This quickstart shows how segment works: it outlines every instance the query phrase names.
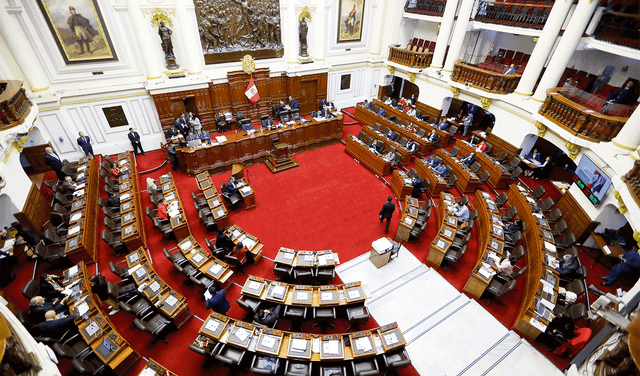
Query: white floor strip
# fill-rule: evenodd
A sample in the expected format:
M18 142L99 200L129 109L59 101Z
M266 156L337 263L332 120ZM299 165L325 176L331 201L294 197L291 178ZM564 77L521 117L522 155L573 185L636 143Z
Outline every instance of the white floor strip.
M367 286L372 296L366 303L373 318L381 325L396 321L407 340L407 350L417 371L422 375L476 376L521 375L538 375L553 376L564 374L537 351L513 332L509 331L480 305L459 292L433 269L426 266L405 249L401 251L398 259L377 270L368 259L369 253L364 254L335 268L342 282L360 281Z

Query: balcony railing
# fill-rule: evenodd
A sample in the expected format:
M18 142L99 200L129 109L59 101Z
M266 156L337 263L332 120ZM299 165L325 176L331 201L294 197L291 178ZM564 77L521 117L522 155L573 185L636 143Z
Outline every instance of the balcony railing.
M635 49L640 49L640 32L639 28L640 20L640 15L636 14L629 14L617 12L610 12L606 11L601 18L593 34L595 39Z
M591 95L584 96L583 92L577 89L573 90L567 90L564 88L552 88L547 90L547 97L539 112L542 115L567 131L581 138L594 142L609 141L615 137L628 119L628 117L612 116L600 113L584 105L590 105L589 100L594 100L595 96ZM605 109L605 113L608 113L608 109Z
M626 184L629 191L636 203L636 205L640 206L640 161L636 160L631 170L621 178Z
M434 16L442 16L446 5L446 0L407 0L404 7L405 12L418 14L422 14Z
M0 81L0 130L12 127L21 124L30 111L31 103L27 97L25 91L22 87L22 81L12 80L8 81Z
M487 23L503 24L509 26L528 28L542 29L549 15L552 5L544 1L539 1L535 3L529 0L526 5L524 2L515 2L481 1L475 20Z
M405 49L389 46L390 50L388 60L393 62L413 68L421 69L429 67L431 63L433 56L433 52L420 52L412 51Z
M480 69L479 67L464 63L463 60L457 60L454 65L454 69L451 78L454 81L470 85L484 91L500 94L507 94L513 92L517 86L521 77L521 74L510 74L506 75L501 73Z

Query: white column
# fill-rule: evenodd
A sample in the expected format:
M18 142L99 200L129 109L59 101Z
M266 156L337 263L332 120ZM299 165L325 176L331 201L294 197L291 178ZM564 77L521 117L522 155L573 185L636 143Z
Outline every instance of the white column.
M144 17L136 0L126 0L127 8L131 18L131 23L135 36L139 53L142 58L147 78L151 80L161 78L162 70L162 66L158 60L156 52L153 48L154 43L158 43L152 37L149 30L148 22L145 17Z
M27 80L32 93L49 89L50 82L48 77L24 33L15 15L9 13L5 7L0 8L0 30L15 59ZM17 11L22 13L22 10Z
M454 62L459 58L463 45L469 23L469 19L472 11L473 10L474 0L463 0L459 11L458 16L449 50L445 64L444 70L448 72L452 72L454 67Z
M546 89L551 88L556 86L567 66L591 18L591 16L599 3L598 1L588 0L579 0L577 7L569 22L567 27L550 61L533 97L534 100L543 101L546 97Z
M515 92L521 95L530 96L537 80L552 49L558 36L563 23L573 3L572 1L560 1L555 1L549 17L535 46Z
M316 13L315 20L314 18L313 23L315 38L315 50L314 52L316 61L324 61L325 56L326 44L326 27L327 23L326 18L326 10L331 4L327 4L325 0L319 0Z
M381 51L381 43L382 27L383 23L385 7L385 0L374 0L371 6L374 13L374 18L372 30L370 53L372 55L380 55Z
M432 62L430 66L434 68L442 68L443 66L445 53L451 34L453 27L458 0L450 0L446 2L446 6L443 14L439 32L437 39Z
M640 127L640 106L634 110L634 111L618 134L612 141L613 144L624 149L633 150L637 149L640 144L640 131L638 130Z
M186 57L186 66L190 75L199 75L202 71L202 62L201 64L202 49L199 44L200 38L194 35L193 28L193 20L190 13L187 9L186 4L187 0L180 1L176 1L176 15L178 23L180 39L182 43L182 47Z
M284 45L288 47L287 60L287 64L293 64L297 62L299 51L299 42L298 23L295 11L295 0L290 0L286 6L285 10L286 18L285 25L287 29L286 37L287 43Z

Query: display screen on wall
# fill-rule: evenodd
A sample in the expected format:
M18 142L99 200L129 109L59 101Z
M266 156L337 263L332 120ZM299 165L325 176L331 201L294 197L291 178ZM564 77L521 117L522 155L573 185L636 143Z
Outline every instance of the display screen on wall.
M576 169L573 179L576 184L583 192L596 208L605 196L612 182L610 177L596 164L588 157L583 155Z

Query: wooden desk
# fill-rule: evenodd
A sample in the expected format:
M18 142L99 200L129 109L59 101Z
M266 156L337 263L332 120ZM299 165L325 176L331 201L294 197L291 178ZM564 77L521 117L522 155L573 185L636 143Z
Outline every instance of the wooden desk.
M240 194L243 199L245 205L245 209L249 209L253 208L257 206L255 197L255 193L250 185L245 178L241 178L242 185L238 189Z
M144 373L147 369L154 372L152 373L157 376L177 376L177 374L171 371L164 367L154 360L150 358L145 367L138 375L139 376L148 375Z
M303 359L315 362L332 362L338 360L351 360L355 358L361 358L372 357L400 349L406 345L406 341L396 323L389 324L375 329L353 333L322 335L306 333L296 333L256 326L212 312L205 321L199 331L199 335L195 340L193 345L210 351L217 341L239 349L248 350L250 357L256 354L265 354L284 359L298 360ZM358 350L356 344L364 345L363 339L367 339L372 346L371 350L365 346ZM342 339L348 337L352 339L349 346L345 345ZM312 352L313 342L319 344L318 352ZM248 346L255 342L255 348ZM240 336L236 335L240 330Z
M346 137L346 143L345 152L358 160L375 173L381 176L387 175L391 170L391 162L384 159L380 156L377 155L367 147L364 143L360 143L353 135Z
M251 254L255 264L262 256L262 248L263 246L258 238L252 235L247 233L243 230L236 224L226 230L225 233L236 245L241 242L244 244Z
M88 279L92 276L83 260L77 265L62 272L65 277L64 286L70 289L77 285L78 293L69 299L70 312L76 315L75 321L81 335L97 356L118 375L122 375L141 357L124 339L117 331L116 328L110 320L108 315L104 312L101 300L91 292L91 284ZM77 315L79 309L86 310L85 314ZM112 350L109 350L102 344L106 341Z
M479 185L479 180L475 173L474 173L463 163L462 163L450 156L448 152L442 149L438 149L435 155L442 159L443 163L450 166L452 170L451 174L457 176L457 180L455 184L461 192L467 193L468 192L473 192Z
M405 196L410 196L413 190L413 187L411 183L410 179L407 174L403 171L399 170L394 170L392 174L392 179L391 186L392 190L399 200L404 200ZM407 179L410 181L407 183Z
M128 250L134 250L140 247L146 247L146 242L142 200L140 197L140 190L138 182L137 164L136 159L131 156L131 153L122 153L123 158L118 160L118 166L128 166L129 170L128 176L133 177L128 179L124 179L119 188L120 193L121 233L122 239Z
M396 235L396 240L399 239L405 241L409 240L410 233L416 223L418 217L419 205L418 200L409 196L405 196L403 208Z
M247 279L242 289L242 295L259 299L266 302L275 302L281 304L295 306L318 307L322 306L337 307L341 307L353 304L364 303L366 298L365 292L360 282L355 282L339 285L313 286L290 284L268 280L250 275Z
M278 252L274 260L275 263L296 267L306 268L325 267L335 267L335 265L339 264L339 255L331 250L313 251L297 251L289 248L281 247Z
M454 196L446 192L441 192L438 206L435 211L437 216L437 221L439 224L439 232L430 245L430 250L426 260L437 267L441 265L444 256L448 251L452 244L455 236L455 229L457 229L457 218L448 210L448 206L455 205L455 200ZM448 235L450 231L453 231L453 236Z
M196 176L196 181L206 200L209 208L215 220L218 227L223 227L225 228L230 226L230 222L228 216L228 211L224 202L224 198L220 196L211 177L210 176L208 171L201 173Z
M375 123L380 123L383 130L387 126L403 137L414 140L418 143L418 153L421 155L425 153L427 145L430 145L425 138L418 137L417 134L410 132L403 127L391 121L387 118L381 116L369 110L364 109L361 105L356 105L356 112L355 116L357 120L369 126L373 127Z
M484 153L476 153L476 160L481 166L481 171L485 170L489 172L490 176L487 182L489 185L495 189L502 188L506 188L507 184L511 182L510 178L511 176L503 166L495 162L495 160ZM466 155L472 152L475 152L475 148L466 142L461 140L456 140L456 145L460 150L459 155Z
M68 258L74 263L84 262L90 264L95 262L97 249L98 208L99 186L99 167L95 159L89 158L83 163L78 165L78 176L81 176L84 172L85 184L84 188L75 191L72 203L67 240L65 247L65 252Z
M338 140L342 138L343 115L339 115L331 119L319 121L315 119L276 130L266 131L260 130L259 134L245 135L239 132L225 135L226 141L219 143L213 138L214 144L194 149L180 148L176 149L180 164L187 166L187 173L194 174L213 169L229 167L235 163L256 162L264 158L271 152L273 145L272 139L279 138L281 143L290 145L293 150L320 143L324 143L330 140Z
M229 268L228 264L220 260L211 254L208 249L201 247L194 237L191 235L178 243L178 247L180 251L194 267L211 279L217 281L225 290L232 282L231 277L233 274L233 270Z
M127 264L129 268L129 272L133 280L139 287L143 286L141 292L154 306L175 324L176 328L180 328L187 320L193 316L189 309L186 298L174 290L159 277L151 265L146 255L145 249L141 247L126 256Z
M415 169L419 176L424 180L428 180L430 183L428 191L432 197L436 197L440 195L446 188L447 183L445 179L435 172L430 169L427 164L424 158L420 159L415 159Z
M171 226L177 240L181 240L191 235L190 233L188 221L179 193L177 189L171 171L169 173L160 177L160 182L165 201L168 207L172 205L177 205L177 215L173 217L169 214Z
M606 256L610 258L614 258L614 262L620 255L624 255L625 251L623 247L619 243L619 242L613 239L606 239L601 235L591 231L591 234L598 246L601 251L594 260L593 268L598 261L602 256Z
M368 126L363 126L363 131L365 135L370 137L375 140L383 142L385 146L384 150L387 150L391 146L395 147L397 152L400 153L401 157L400 164L405 165L411 162L413 154L402 145L399 142L393 141L388 138L380 132L375 131L372 127Z

